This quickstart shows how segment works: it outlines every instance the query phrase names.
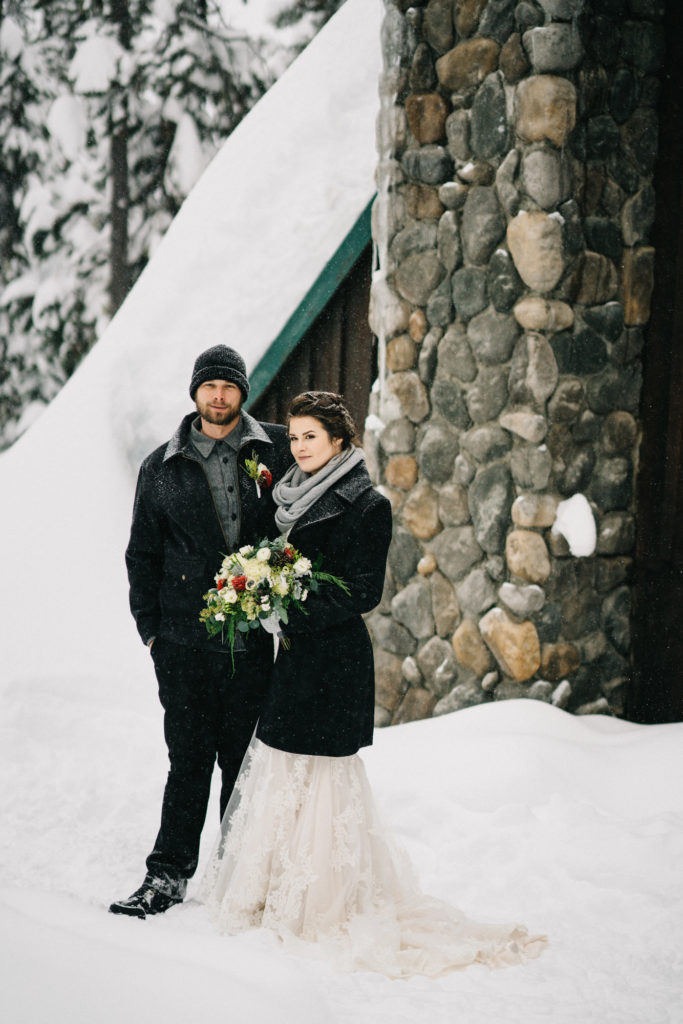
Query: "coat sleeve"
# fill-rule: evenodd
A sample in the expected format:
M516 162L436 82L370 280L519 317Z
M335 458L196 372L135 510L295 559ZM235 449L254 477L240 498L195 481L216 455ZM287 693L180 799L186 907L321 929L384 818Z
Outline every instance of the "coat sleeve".
M303 612L293 608L289 612L289 621L284 634L311 634L336 626L353 617L371 611L380 601L384 585L386 563L392 528L391 508L389 502L374 491L373 500L362 509L360 516L355 517L344 555L345 566L339 574L350 590L349 596L336 584L321 583L318 591L309 593ZM322 570L327 569L323 558Z
M130 538L125 557L128 574L130 607L142 640L146 644L157 635L160 618L160 605L159 598L163 568L163 540L159 515L151 499L147 469L144 463L138 475Z

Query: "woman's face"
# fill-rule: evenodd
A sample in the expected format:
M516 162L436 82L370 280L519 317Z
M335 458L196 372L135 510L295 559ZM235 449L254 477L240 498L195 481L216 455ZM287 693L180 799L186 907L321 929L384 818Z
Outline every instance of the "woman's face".
M290 418L288 431L292 454L299 468L310 474L314 474L325 465L334 456L340 453L342 449L342 442L341 438L332 439L320 421L310 415Z

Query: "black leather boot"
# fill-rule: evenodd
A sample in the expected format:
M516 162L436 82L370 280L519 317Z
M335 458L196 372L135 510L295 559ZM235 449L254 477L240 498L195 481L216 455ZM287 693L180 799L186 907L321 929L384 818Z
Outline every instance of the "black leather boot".
M140 887L128 898L112 903L108 909L111 913L137 917L143 919L148 916L163 913L173 906L182 902L185 894L186 886L185 880L176 881L172 882L164 878L148 876Z

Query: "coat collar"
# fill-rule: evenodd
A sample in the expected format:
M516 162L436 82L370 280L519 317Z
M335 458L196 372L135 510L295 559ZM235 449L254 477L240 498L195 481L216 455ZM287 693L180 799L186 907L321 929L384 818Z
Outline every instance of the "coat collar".
M365 464L361 463L344 476L325 492L320 498L292 527L292 533L300 528L314 524L340 515L364 493L373 488Z
M195 411L185 416L174 434L168 443L163 458L164 462L173 457L180 454L193 458L197 458L197 454L190 437L191 425L197 415ZM271 445L271 441L261 424L246 412L242 410L241 414L242 424L242 435L240 445L240 449L255 442Z

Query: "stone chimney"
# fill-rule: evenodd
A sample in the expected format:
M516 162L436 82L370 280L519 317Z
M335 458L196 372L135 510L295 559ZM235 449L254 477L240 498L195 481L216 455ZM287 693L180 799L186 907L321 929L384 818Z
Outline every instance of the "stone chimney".
M653 249L648 243L656 206L652 182L657 143L657 75L662 51L662 0L386 0L375 236L380 263L373 286L371 322L382 343L382 374L366 445L375 480L391 500L396 521L383 603L369 618L377 664L377 724L424 718L492 700L522 697L540 699L577 713L620 713L629 676L629 616L642 356L653 282Z

